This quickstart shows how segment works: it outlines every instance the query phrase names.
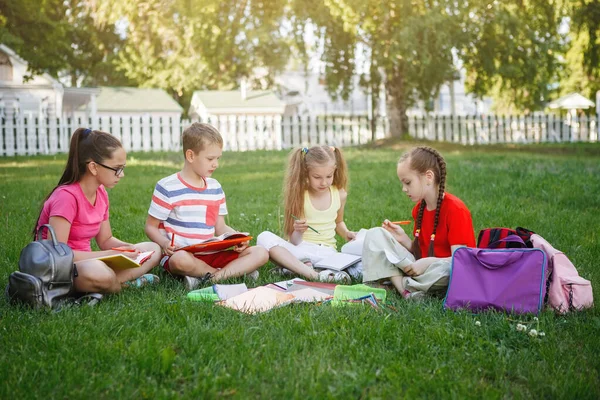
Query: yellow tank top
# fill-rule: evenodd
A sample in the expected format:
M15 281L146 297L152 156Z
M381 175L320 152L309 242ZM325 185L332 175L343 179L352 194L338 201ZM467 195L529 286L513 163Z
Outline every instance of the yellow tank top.
M336 222L337 214L341 206L339 191L335 186L330 186L331 200L331 204L329 208L325 210L319 210L315 209L310 200L309 192L307 190L304 195L304 213L307 223L320 233L318 234L309 229L303 233L303 240L312 243L326 245L335 248L337 248L335 234Z

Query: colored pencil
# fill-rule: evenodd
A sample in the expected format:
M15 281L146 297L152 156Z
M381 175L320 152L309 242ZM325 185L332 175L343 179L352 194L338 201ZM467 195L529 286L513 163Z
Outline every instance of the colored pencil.
M320 234L320 233L309 225L308 228L315 232L315 233ZM299 218L293 215L291 215L295 220L299 220Z
M391 222L392 224L403 225L407 225L411 224L412 221L408 221L408 220L406 221L397 221Z
M171 244L170 242L170 247L173 247L174 243L175 234L173 233L172 232Z

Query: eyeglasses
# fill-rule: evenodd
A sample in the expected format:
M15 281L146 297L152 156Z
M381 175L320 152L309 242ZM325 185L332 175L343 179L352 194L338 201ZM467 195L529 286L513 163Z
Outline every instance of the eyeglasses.
M119 176L124 170L125 166L117 168L111 167L95 161L93 161L97 164L107 169L111 170L115 172L115 176ZM90 162L92 162L91 160Z

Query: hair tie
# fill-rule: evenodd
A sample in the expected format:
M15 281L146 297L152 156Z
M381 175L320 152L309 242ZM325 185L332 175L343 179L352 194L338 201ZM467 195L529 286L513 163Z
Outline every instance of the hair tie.
M330 146L331 151L334 152L335 152L336 149L335 146Z
M303 147L301 150L303 157L308 153L309 149L307 147Z
M87 137L92 131L91 129L87 128L86 128L83 133L82 135L85 137Z
M415 238L418 238L419 237L420 229L417 229L415 233Z
M433 234L432 234L430 238L432 242L433 241L435 240L435 236L437 235Z

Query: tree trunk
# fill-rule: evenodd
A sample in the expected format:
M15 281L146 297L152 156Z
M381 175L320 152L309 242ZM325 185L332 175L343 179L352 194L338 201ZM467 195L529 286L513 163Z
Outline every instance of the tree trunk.
M408 106L407 104L405 82L401 72L398 67L394 67L392 70L388 70L385 83L386 93L386 106L390 127L390 132L392 137L408 138L408 118L406 113Z

